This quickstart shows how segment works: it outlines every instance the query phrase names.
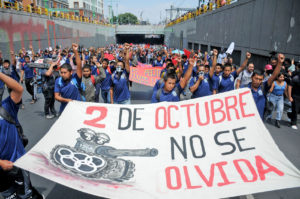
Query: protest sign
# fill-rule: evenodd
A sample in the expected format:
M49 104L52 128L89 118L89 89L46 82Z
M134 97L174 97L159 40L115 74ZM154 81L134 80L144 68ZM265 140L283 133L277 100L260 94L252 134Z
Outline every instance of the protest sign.
M160 79L160 73L163 68L161 67L130 67L130 78L129 76L130 81L132 81L141 84L154 87L153 86L155 85L156 81Z
M43 139L24 156L14 164L17 166L69 187L91 194L104 197L122 199L141 198L145 199L186 198L222 198L300 186L300 172L284 155L279 149L261 120L251 93L250 89L239 89L217 95L179 102L150 104L144 105L117 105L75 102L70 102L60 117Z
M150 64L144 64L140 62L139 61L137 67L145 67L148 68L153 66Z

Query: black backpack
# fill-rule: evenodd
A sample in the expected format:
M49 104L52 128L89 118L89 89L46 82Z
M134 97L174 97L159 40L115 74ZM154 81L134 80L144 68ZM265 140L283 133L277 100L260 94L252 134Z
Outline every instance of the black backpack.
M14 119L1 105L0 107L0 115L3 119L12 124L16 126L18 133L19 136L22 142L24 147L26 147L28 144L28 139L24 133L23 130L22 126L14 120Z

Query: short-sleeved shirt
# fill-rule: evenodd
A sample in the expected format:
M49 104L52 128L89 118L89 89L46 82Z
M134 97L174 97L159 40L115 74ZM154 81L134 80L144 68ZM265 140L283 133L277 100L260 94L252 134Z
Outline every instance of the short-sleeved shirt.
M130 93L128 84L129 76L129 75L125 69L119 76L115 71L111 77L110 85L113 87L113 92L114 102L122 102L126 100L130 99Z
M265 96L261 86L259 87L257 91L256 91L251 87L251 83L249 83L248 86L251 90L252 95L254 99L257 109L260 115L261 119L263 119L264 111L265 108L265 104L266 96ZM266 86L267 82L264 82L264 87Z
M252 77L251 79L253 72L248 72L248 70L243 70L239 75L237 78L239 81L240 79L240 87L244 87L248 85L252 80Z
M217 63L222 64L223 58L224 60L227 56L226 53L221 53L218 55L217 62Z
M23 67L22 65L22 70L24 70L25 74L25 79L29 79L34 77L34 69L29 67L26 63Z
M209 75L205 73L204 78L200 83L198 87L193 93L191 97L191 98L195 98L207 96L212 95L213 86L213 82ZM200 77L196 76L192 78L190 82L189 87L193 87L191 86L195 85L199 78Z
M155 62L154 60L152 66L155 67L162 67L164 63L164 61L163 60L159 61L155 60Z
M81 83L81 79L78 77L76 73L71 75L71 80L67 81L65 81L60 77L56 79L55 84L54 92L56 93L60 93L60 96L64 98L69 99L81 101L81 97L80 92L78 88L79 87ZM61 102L60 111L60 113L62 113L67 104L66 102ZM73 78L77 81L77 85L74 84L74 81L72 81Z
M235 71L233 71L228 77L224 77L224 75L220 75L219 77L219 81L218 92L220 93L229 91L234 90L234 83L237 76L237 72Z
M108 69L105 69L106 78L101 82L101 90L104 91L108 91L110 90L111 82L111 74Z
M164 102L164 101L171 102L175 102L180 101L180 94L182 93L183 89L182 87L181 89L180 83L177 83L174 88L173 88L171 92L165 92L163 88L163 87L153 92L152 99L151 98L151 103ZM159 97L159 101L157 98L157 92L158 92L161 91L161 93Z
M25 150L21 140L19 137L17 129L15 125L10 123L5 120L0 116L0 159L3 160L8 160L13 162L15 161L23 155L25 154ZM17 116L19 108L19 104L15 104L13 100L9 97L2 101L2 107L13 117L16 122L18 122Z

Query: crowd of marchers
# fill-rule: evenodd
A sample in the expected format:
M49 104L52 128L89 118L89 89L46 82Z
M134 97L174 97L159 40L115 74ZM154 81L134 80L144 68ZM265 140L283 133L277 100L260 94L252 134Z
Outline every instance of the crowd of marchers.
M244 60L240 66L235 65L232 57L223 51L219 52L215 48L210 53L198 51L183 51L171 49L165 46L137 45L126 43L122 45L113 44L102 48L91 47L87 48L74 43L71 47L62 48L58 46L36 51L30 45L28 50L23 48L17 53L10 51L11 57L4 59L0 50L0 144L0 193L5 198L42 198L43 196L31 185L28 172L14 167L12 163L25 154L26 137L23 133L17 116L19 108L23 109L27 106L33 106L37 100L37 94L42 93L44 98L44 111L46 119L51 119L60 115L70 101L100 102L100 97L102 98L101 102L115 104L131 104L130 88L132 83L129 79L130 67L134 67L141 63L152 65L152 67L163 67L159 79L153 88L152 98L148 102L155 103L166 101L174 102L191 98L199 98L242 88L250 89L261 119L265 121L272 122L275 116L274 125L279 128L285 106L287 113L288 119L293 129L297 129L297 115L300 108L300 63L285 57L282 53L270 56L269 63L264 66L255 66L251 58L251 53L247 52ZM24 104L22 84L25 84L26 91L31 95L31 104ZM55 110L55 101L60 102L60 110ZM8 96L3 101L3 95L7 90ZM264 67L263 71L256 69Z

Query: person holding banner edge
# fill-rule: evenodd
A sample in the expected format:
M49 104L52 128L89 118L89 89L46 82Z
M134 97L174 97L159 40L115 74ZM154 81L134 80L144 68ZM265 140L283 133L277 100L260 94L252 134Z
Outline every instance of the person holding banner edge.
M9 122L1 117L0 118L0 144L0 193L5 199L24 198L28 198L39 199L43 198L31 184L29 176L29 173L25 171L18 168L14 167L13 163L18 159L25 154L25 150L17 129L15 124ZM4 111L12 117L15 122L18 122L17 114L22 101L23 87L16 81L10 77L0 72L0 80L4 82L11 90L10 94L2 103L2 107Z

